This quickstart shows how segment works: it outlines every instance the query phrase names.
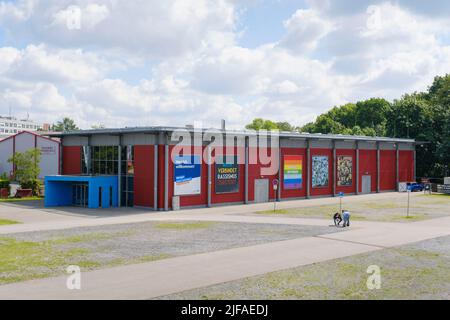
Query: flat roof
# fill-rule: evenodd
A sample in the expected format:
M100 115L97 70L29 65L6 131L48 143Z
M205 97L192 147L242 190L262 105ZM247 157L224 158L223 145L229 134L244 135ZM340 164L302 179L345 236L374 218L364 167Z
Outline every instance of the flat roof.
M155 126L151 127L136 127L114 128L107 128L83 130L79 130L64 132L47 133L46 136L55 137L78 136L107 135L138 134L143 133L145 134L165 132L172 132L178 130L186 130L190 132L203 132L207 131L218 132L224 132L220 129L216 128L205 128L201 129L189 127L174 127ZM304 133L280 131L279 136L283 138L300 139L319 139L342 140L376 141L387 142L394 142L415 143L415 139L380 137L334 134ZM228 133L236 135L246 135L248 136L255 135L259 132L252 130L225 130L225 133Z

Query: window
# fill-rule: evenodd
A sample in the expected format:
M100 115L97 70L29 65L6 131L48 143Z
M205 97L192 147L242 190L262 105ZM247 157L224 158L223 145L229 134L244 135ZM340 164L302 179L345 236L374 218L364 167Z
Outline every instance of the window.
M134 203L134 146L123 146L121 150L121 195L121 206L133 207Z
M82 163L81 165L83 174L102 175L118 175L118 146L98 146L88 147L86 146L82 148L82 158L81 156Z

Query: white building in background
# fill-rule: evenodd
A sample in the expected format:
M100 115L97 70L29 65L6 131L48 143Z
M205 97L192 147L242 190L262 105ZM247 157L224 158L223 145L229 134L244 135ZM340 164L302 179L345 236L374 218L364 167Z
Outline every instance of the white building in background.
M14 135L23 131L27 131L32 132L42 130L48 131L50 126L47 124L36 123L36 122L29 120L20 120L13 117L6 117L0 116L0 139L2 139Z
M41 156L40 167L41 171L39 177L41 179L48 175L58 175L60 172L60 143L58 140L45 137L32 132L22 131L22 132L15 134L0 141L0 175L5 173L8 176L12 176L15 169L12 163L8 163L8 159L12 157L16 152L23 152L35 148L41 149Z

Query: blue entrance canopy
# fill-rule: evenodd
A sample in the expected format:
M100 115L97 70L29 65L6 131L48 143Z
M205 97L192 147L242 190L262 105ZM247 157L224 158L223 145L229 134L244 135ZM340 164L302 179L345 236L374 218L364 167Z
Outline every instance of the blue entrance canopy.
M84 206L90 208L101 208L118 207L118 176L68 176L57 175L55 176L45 176L45 198L44 203L46 207L65 206Z

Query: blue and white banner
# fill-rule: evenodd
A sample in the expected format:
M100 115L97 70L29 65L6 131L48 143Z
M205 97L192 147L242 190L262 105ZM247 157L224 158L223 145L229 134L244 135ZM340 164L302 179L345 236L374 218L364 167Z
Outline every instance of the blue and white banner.
M174 162L174 195L186 195L201 194L201 167L200 156L196 155L186 155L184 156L179 156L175 157Z

